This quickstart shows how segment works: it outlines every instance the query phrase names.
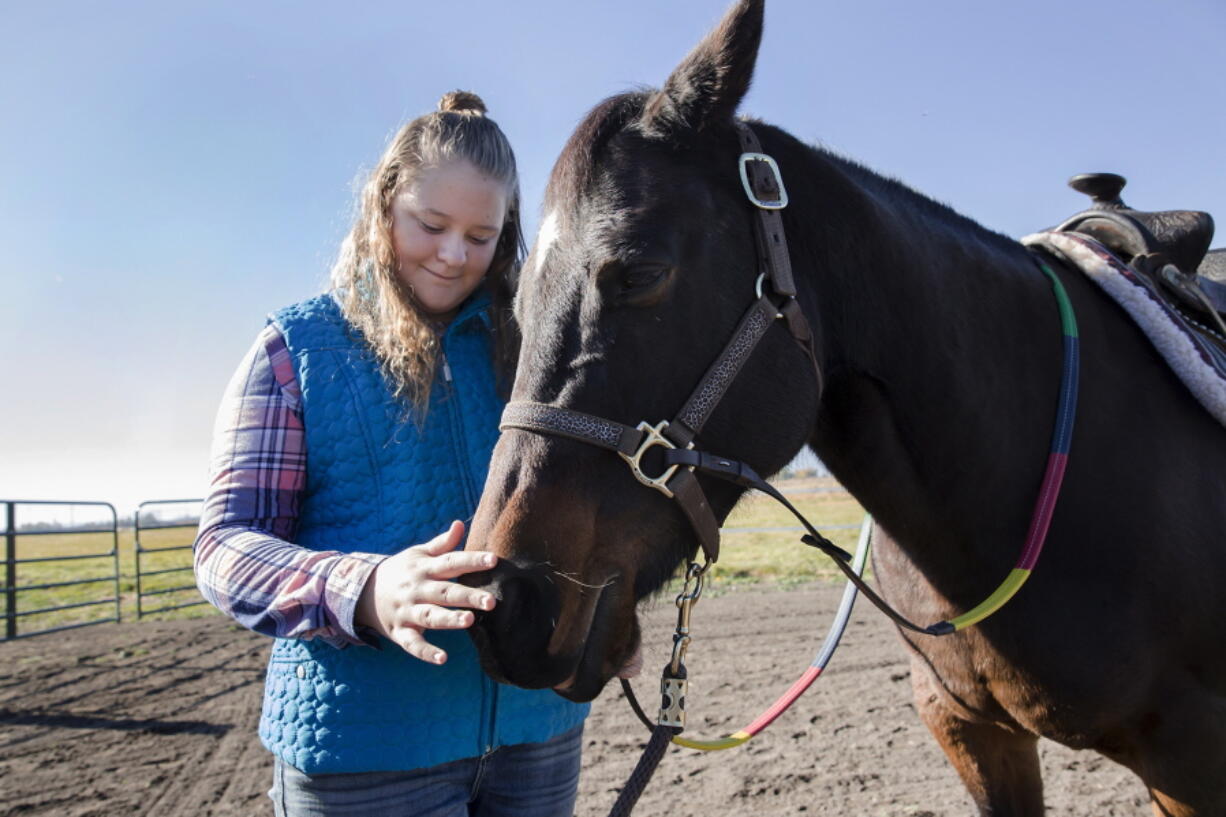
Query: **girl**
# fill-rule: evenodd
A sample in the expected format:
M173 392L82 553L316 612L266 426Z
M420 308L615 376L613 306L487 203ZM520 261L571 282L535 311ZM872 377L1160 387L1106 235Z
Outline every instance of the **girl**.
M273 798L278 815L393 814L570 817L577 787L581 730L588 706L569 703L548 690L525 690L497 684L483 674L466 633L475 609L493 609L492 595L448 580L493 566L493 555L455 550L476 507L503 407L497 386L508 375L515 350L506 299L507 279L523 255L517 176L511 147L476 95L456 91L443 97L437 111L410 121L393 139L361 192L360 211L334 265L329 292L274 313L228 387L215 427L211 486L195 547L196 580L205 598L249 628L276 637L266 678L260 737L274 756Z

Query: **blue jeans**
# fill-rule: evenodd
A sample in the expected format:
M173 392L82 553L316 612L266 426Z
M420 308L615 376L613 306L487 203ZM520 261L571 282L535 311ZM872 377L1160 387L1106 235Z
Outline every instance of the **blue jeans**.
M277 817L472 817L572 817L577 792L583 725L543 742L499 747L482 756L458 760L433 767L402 772L308 775L275 758L273 788L269 791Z

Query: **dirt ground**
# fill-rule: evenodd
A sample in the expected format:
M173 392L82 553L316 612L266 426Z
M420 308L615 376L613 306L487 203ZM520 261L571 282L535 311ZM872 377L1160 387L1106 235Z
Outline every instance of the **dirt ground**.
M0 813L7 815L268 815L269 758L255 737L266 641L215 617L188 621L105 625L0 645ZM829 669L791 710L745 747L714 754L671 747L635 812L640 815L799 814L935 817L973 814L968 796L912 709L904 650L883 617L861 604ZM695 610L689 699L690 737L716 737L743 727L778 696L811 661L842 591L836 586L816 584L786 591L743 589L703 599ZM1145 788L1130 773L1090 752L1074 752L1045 741L1041 749L1049 814L1079 817L1142 817L1150 814ZM647 735L612 684L595 704L587 727L578 816L605 815L637 759ZM639 680L640 699L654 703L657 669L663 664L676 610L667 599L646 612L649 679Z

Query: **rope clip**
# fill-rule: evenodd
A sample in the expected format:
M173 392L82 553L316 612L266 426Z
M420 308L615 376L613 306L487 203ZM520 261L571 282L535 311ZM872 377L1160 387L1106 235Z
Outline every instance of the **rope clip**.
M682 589L675 601L678 611L677 623L673 638L673 647L670 661L663 671L661 681L661 706L657 722L661 725L683 729L685 724L685 700L688 689L688 682L684 659L691 641L690 624L693 605L699 600L703 589L705 575L711 564L709 558L701 565L695 562L689 564Z
M711 564L709 559L701 565L695 562L689 564L682 590L676 598L675 603L678 609L678 619L673 639L674 643L668 673L676 678L684 673L684 656L691 640L690 631L690 623L693 605L699 600L704 586L704 577Z

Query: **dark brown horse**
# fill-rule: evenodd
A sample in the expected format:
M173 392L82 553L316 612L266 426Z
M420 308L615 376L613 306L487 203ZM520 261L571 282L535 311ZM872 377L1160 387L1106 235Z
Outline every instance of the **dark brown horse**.
M913 621L934 622L978 603L1008 572L1018 555L1045 465L1060 377L1061 333L1053 292L1027 250L897 183L756 122L764 151L777 159L792 198L783 214L801 307L814 331L823 388L805 351L779 321L767 332L698 437L698 446L773 474L807 444L879 522L874 571L885 598ZM1151 790L1158 815L1226 815L1226 432L1192 399L1121 311L1075 272L1061 271L1081 326L1083 378L1071 460L1043 558L1030 581L1004 610L975 628L942 638L905 633L917 707L985 815L1038 815L1044 810L1036 738L1096 750L1134 770ZM542 228L519 284L516 313L525 335L512 399L565 407L631 425L674 417L753 299L756 276L753 212L739 180L734 114L749 84L761 35L763 3L743 0L672 74L661 91L624 94L600 103L574 132L550 178ZM489 670L502 679L584 700L594 698L638 645L637 602L657 590L698 547L691 525L671 500L637 483L619 456L561 436L509 429L499 442L469 543L503 557L491 581L503 600L472 632ZM718 518L726 517L743 489L700 476Z

